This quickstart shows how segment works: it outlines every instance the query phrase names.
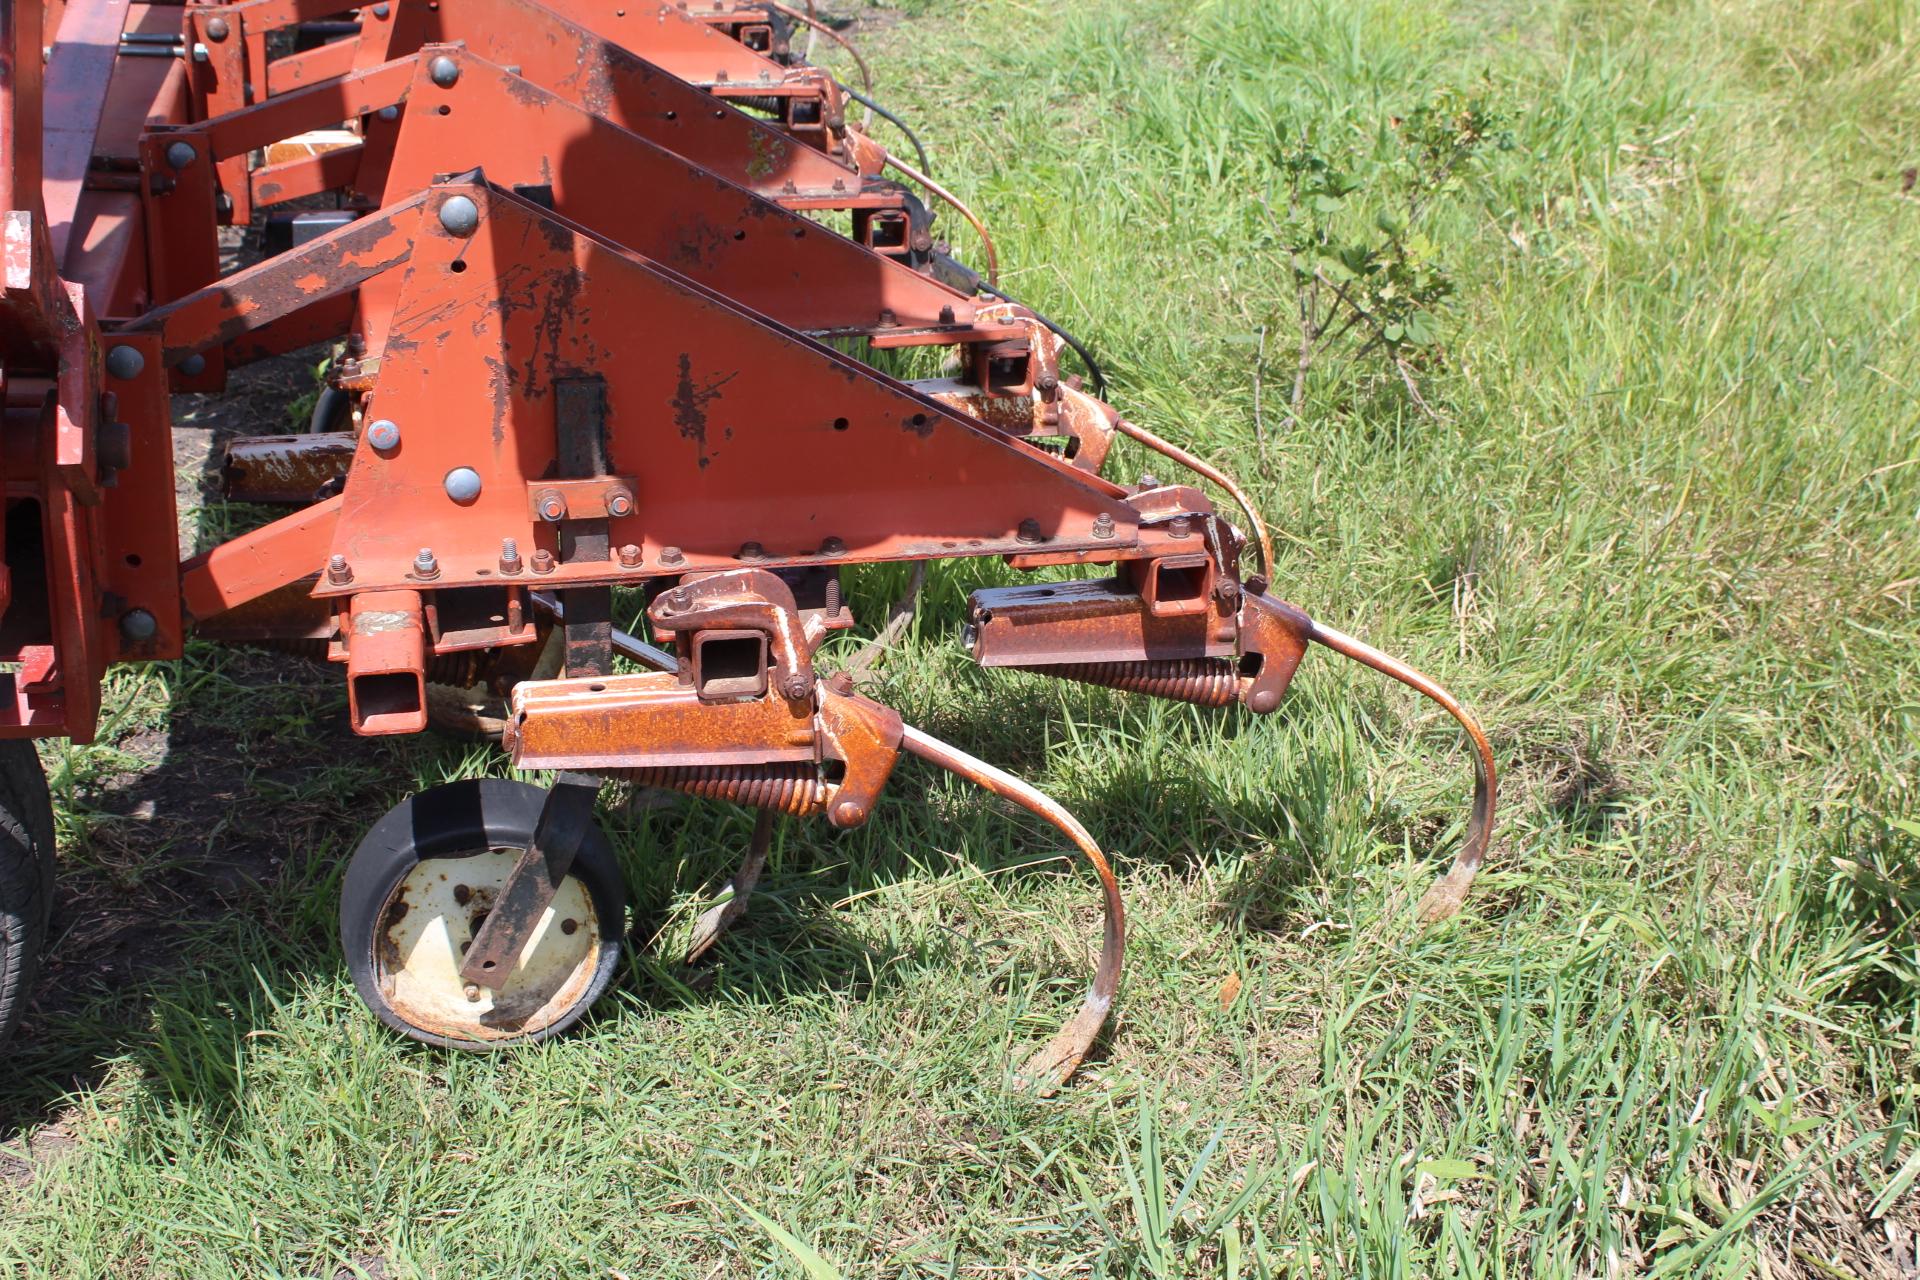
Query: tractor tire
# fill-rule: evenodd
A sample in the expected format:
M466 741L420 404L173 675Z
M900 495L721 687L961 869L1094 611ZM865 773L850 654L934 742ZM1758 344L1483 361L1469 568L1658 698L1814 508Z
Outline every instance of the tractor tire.
M8 1038L24 1010L39 964L52 903L54 880L54 824L51 802L43 770L32 741L20 739L0 740L0 1044Z

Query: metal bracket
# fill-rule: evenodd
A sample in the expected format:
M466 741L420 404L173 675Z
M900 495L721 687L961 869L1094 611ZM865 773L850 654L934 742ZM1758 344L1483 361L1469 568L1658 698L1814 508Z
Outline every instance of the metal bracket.
M460 968L464 981L498 991L509 981L519 959L568 872L591 825L600 780L580 774L561 773L547 797L531 840L501 889L497 901L471 943Z

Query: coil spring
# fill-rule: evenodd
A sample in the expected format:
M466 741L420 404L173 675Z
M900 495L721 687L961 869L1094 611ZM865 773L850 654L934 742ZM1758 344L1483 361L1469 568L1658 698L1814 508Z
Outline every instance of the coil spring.
M1215 708L1229 706L1238 696L1238 679L1233 662L1227 658L1191 658L1031 666L1021 668L1036 673Z
M813 764L802 762L761 765L711 766L669 766L610 771L608 776L647 786L684 792L701 798L723 800L795 816L807 816L825 811L829 790Z

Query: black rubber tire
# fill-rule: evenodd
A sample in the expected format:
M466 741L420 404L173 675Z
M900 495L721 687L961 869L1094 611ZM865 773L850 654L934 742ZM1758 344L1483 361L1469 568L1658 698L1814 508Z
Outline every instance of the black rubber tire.
M352 404L352 396L343 389L329 385L319 390L310 416L308 431L312 433L331 433L345 430L348 426Z
M52 903L54 880L54 823L51 802L42 766L31 740L0 740L0 1044L8 1038L22 1014L38 969Z
M548 791L532 784L502 779L477 779L446 784L415 794L399 803L371 828L353 854L342 883L341 936L345 959L361 999L385 1025L423 1043L475 1052L490 1052L551 1039L574 1026L609 985L619 963L625 928L626 888L610 844L598 826L590 827L568 874L586 888L598 919L601 944L593 974L576 1002L563 1015L539 1030L509 1038L482 1040L444 1035L412 1024L389 1005L376 975L375 930L396 888L414 867L426 859L467 857L490 849L525 848L530 842Z

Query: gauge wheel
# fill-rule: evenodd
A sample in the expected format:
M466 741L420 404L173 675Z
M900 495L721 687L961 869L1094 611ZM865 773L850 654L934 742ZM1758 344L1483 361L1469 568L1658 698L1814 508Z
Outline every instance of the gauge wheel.
M462 958L534 833L548 791L529 783L485 778L447 784L410 796L378 821L356 849L343 880L341 915L342 945L358 994L383 1023L428 1044L473 1051L490 1051L549 1039L572 1027L609 985L619 958L627 894L610 846L599 827L590 826L551 904L500 992L467 984L459 974Z
M44 944L54 884L54 819L43 769L31 740L0 740L0 1042L7 1040L26 1004Z

